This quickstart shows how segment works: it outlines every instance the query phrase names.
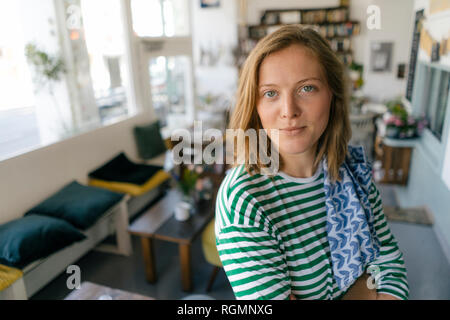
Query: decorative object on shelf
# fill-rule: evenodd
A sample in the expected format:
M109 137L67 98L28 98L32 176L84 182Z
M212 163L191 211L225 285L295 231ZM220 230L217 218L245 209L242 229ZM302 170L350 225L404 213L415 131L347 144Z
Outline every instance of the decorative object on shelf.
M364 68L362 64L357 64L359 63L352 62L349 67L349 74L351 81L352 79L352 84L353 90L360 90L362 87L364 83L363 78L363 72Z
M388 111L383 117L384 122L386 126L385 136L389 138L398 139L402 139L415 138L421 135L427 123L425 116L415 117L409 114L400 100L393 100L387 103Z
M301 23L301 15L299 11L288 11L286 12L281 12L279 17L281 25L282 24L294 24Z

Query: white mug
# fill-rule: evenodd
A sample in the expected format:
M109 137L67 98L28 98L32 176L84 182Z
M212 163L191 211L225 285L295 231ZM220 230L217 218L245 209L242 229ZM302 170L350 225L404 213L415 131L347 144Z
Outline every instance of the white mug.
M191 205L188 203L184 202L180 202L176 205L175 212L175 219L179 221L185 221L189 219L190 215L190 211Z

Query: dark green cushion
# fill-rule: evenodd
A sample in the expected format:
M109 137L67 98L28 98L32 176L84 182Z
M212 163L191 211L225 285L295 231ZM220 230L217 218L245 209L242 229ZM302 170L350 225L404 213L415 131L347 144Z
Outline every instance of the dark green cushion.
M21 269L30 263L34 261L45 257L75 242L85 239L85 235L68 223L59 219L38 215L31 215L18 219L14 220L0 226L0 264L2 264Z
M117 182L128 183L138 185L143 185L154 175L163 168L159 166L138 164L134 163L127 158L125 154L122 152L100 167L88 174L89 178L113 182Z
M62 219L70 223L75 227L84 230L91 226L110 208L122 199L124 195L100 188L82 185L75 181L73 181L51 196L33 208L28 211L25 215L39 214Z
M155 122L144 126L136 126L134 129L134 135L137 147L138 153L140 158L145 159L150 159L155 157L161 154L166 151L166 147L163 139L160 132L160 125L159 120Z

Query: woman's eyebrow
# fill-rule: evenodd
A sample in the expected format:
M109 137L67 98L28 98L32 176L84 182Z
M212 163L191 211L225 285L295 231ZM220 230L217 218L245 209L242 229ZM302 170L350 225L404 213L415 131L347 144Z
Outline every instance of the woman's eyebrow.
M323 81L319 78L315 77L309 77L311 78L306 78L301 80L296 83L297 84L303 83L311 80ZM263 84L259 86L259 88L266 87L278 87L278 85L269 83L270 84Z

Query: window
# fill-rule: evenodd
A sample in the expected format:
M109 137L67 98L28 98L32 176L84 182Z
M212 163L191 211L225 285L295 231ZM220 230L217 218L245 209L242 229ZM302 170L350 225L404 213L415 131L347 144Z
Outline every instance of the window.
M150 59L150 65L149 70L151 82L151 89L153 105L156 114L160 120L162 126L167 126L169 117L175 118L179 117L184 119L186 111L186 104L188 100L186 96L190 89L189 82L189 76L190 70L188 57L184 56L162 56Z
M23 30L20 17L20 8L17 1L0 1L0 89L0 132L0 159L23 150L30 148L40 144L39 128L35 111L35 100L31 74L24 53L25 41L23 35Z
M427 127L440 142L442 139L442 135L444 126L444 122L447 109L450 83L450 72L436 68L436 67L425 65L424 67L425 90L423 92L422 109L428 121Z
M152 93L145 97L153 108L154 113L164 127L164 131L168 132L175 128L188 125L193 121L194 113L194 88L192 50L192 39L190 33L190 1L182 0L131 0L131 10L134 33L138 36L141 48L140 63L142 67L138 71L144 86L143 92Z
M126 76L124 54L125 56L124 31L121 15L120 0L81 0L81 7L86 40L86 44L89 57L90 72L91 76L95 99L98 107L101 121L104 122L115 117L128 114L126 87L128 83Z
M190 1L182 0L132 0L131 3L133 19L133 29L139 37L161 37L186 36L190 34L189 19L189 7Z

